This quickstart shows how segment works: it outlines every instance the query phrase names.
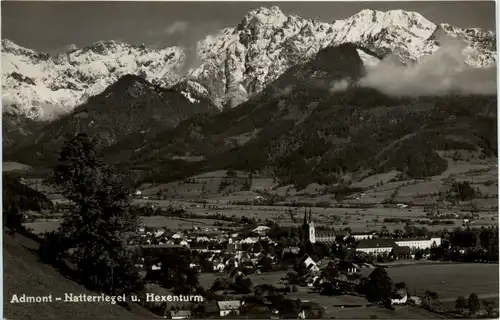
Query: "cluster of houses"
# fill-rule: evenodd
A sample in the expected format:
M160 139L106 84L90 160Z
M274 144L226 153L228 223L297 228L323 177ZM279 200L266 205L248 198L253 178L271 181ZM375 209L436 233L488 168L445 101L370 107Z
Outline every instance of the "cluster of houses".
M318 261L316 261L308 255L304 255L300 261L304 265L308 272L301 280L302 285L309 287L319 287L326 283L330 283L339 288L354 288L362 278L361 275L361 270L364 268L374 269L376 267L369 263L355 263L338 259L332 259L324 258ZM391 305L402 305L410 303L416 305L420 305L422 302L420 297L416 296L410 296L406 289L399 288L393 293L390 299ZM338 272L333 279L326 275L325 270L332 266Z
M273 246L277 243L265 235L270 229L266 226L259 226L252 230L254 235L243 237L238 233L210 228L199 229L195 227L191 232L171 232L161 228L139 228L133 236L129 237L128 244L132 246L139 246L143 248L154 247L169 250L186 250L208 254L208 260L213 266L213 271L223 272L228 267L238 268L243 265L255 267L264 256L277 263L279 258L268 253L264 254L261 250L252 251L247 249L259 242L266 242ZM353 237L357 244L354 251L371 255L391 255L396 259L405 259L414 258L415 249L428 249L441 245L441 238L412 238L394 239L379 237L373 233L348 233L343 238ZM333 231L316 238L315 226L311 219L305 219L308 239L313 243L319 242L333 244L339 239ZM283 255L288 253L299 254L301 248L295 247L289 247L282 250ZM312 264L310 268L316 268Z
M167 251L188 251L206 254L208 260L211 264L214 272L222 272L229 267L233 268L237 268L241 266L257 266L264 256L274 262L278 261L276 257L268 253L263 253L262 249L253 251L252 249L255 244L266 242L274 246L276 243L264 234L270 228L266 226L259 226L253 230L254 235L249 237L242 237L237 233L232 233L211 228L201 229L197 228L189 232L169 232L165 229L161 228L148 228L140 227L135 234L128 238L128 244L130 247L151 248L160 248ZM155 270L161 269L161 265L153 265L150 269ZM191 263L190 268L199 268L199 264ZM139 263L135 266L139 268L144 268L144 263Z
M200 228L194 227L189 232L171 231L164 228L139 228L136 233L128 237L128 245L143 248L147 247L202 253L211 268L207 271L206 264L202 271L223 272L228 269L232 270L242 267L248 267L258 274L264 257L273 264L279 263L283 257L277 257L262 248L263 242L275 247L277 243L267 236L270 228L266 226L259 226L252 230L252 236L244 235L233 230L226 230L215 228ZM403 259L412 258L416 249L427 249L441 245L441 238L403 238L393 239L380 237L375 233L349 233L340 235L332 231L317 232L310 213L304 217L304 241L333 245L341 239L354 238L351 249L356 252L372 255L380 255L391 254L397 259ZM341 286L353 287L361 277L360 272L362 268L376 268L369 263L358 263L327 258L319 259L305 254L300 261L307 270L306 274L301 277L301 285L308 287L315 287L320 286L326 282L332 283L332 279L324 272L333 265L338 272L334 282L337 287ZM221 317L238 313L242 305L238 300L230 301L211 301L211 304L204 306L204 314L210 313ZM399 290L391 300L393 305L408 303L411 298L404 292ZM171 310L168 315L173 319L186 319L191 317L191 310ZM270 250L284 254L300 255L302 250L298 247L288 247L278 251ZM146 268L143 257L143 261L136 264L137 268L156 270L161 269L161 265L148 265ZM192 262L190 268L201 270L200 265L196 262Z

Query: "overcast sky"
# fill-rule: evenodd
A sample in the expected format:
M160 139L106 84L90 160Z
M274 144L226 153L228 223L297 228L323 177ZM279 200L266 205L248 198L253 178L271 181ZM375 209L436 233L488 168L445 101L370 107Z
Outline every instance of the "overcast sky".
M278 5L285 14L293 14L308 18L316 18L325 22L346 18L366 8L381 10L399 9L416 11L435 23L446 22L459 27L480 27L495 31L495 3L491 1L420 1L370 2L184 2L89 2L2 1L2 38L7 38L22 46L50 53L61 51L70 44L76 44L79 48L100 40L118 40L134 44L143 43L149 46L164 47L174 45L190 46L208 34L229 26L236 26L249 10L263 6Z

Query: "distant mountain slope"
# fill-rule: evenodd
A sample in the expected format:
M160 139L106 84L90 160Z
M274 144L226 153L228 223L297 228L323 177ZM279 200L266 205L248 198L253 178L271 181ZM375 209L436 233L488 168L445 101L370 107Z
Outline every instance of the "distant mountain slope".
M46 123L44 122L36 121L21 115L3 112L2 117L2 138L3 146L4 150L8 150L12 147L23 141L32 141L37 135Z
M27 163L36 165L38 161L47 163L56 159L58 150L67 136L72 136L79 132L86 132L90 134L99 136L105 146L113 145L128 135L135 134L139 135L146 134L153 135L158 132L173 128L180 122L197 113L213 113L219 111L207 99L195 100L176 91L165 89L150 83L137 75L125 75L99 95L90 98L87 103L76 108L73 112L47 124L33 142L4 155L8 159L24 159Z
M279 178L282 183L294 183L301 186L311 182L332 183L396 169L409 177L425 177L443 173L448 163L437 154L439 150L465 149L478 151L484 158L497 155L496 96L463 96L451 93L439 96L407 97L392 97L370 88L359 87L356 82L365 72L358 48L350 43L333 48L326 48L320 51L313 60L291 68L258 95L240 106L213 116L197 115L183 122L175 129L158 134L148 141L126 140L105 151L110 156L121 150L122 159L112 158L129 171L141 171L147 179L159 181L178 178L204 170L232 169L264 171ZM188 157L198 161L179 161Z
M349 42L370 49L371 54L367 51L359 52L366 66L376 65L381 58L394 53L404 63L418 61L437 50L444 35L465 40L464 58L471 66L484 67L496 64L496 46L495 33L475 28L462 29L446 24L436 25L417 13L398 10L383 12L371 10L364 10L346 19L329 23L283 14L279 8L275 7L254 9L246 15L238 26L224 29L214 35L209 35L197 44L197 54L201 64L193 68L188 75L181 74L186 67L186 53L183 48L172 47L159 50L147 48L143 45L131 45L114 41L100 41L84 48L73 48L55 57L21 47L6 39L2 40L2 71L3 105L15 114L21 114L31 118L47 118L63 112L68 112L91 96L98 94L125 74L137 74L151 82L166 87L175 86L194 97L211 99L218 108L234 107L260 92L289 68L312 58L323 48Z
M4 212L8 212L12 208L18 208L21 212L29 210L36 211L41 211L46 209L50 209L53 207L53 203L43 194L23 184L15 174L9 174L3 173L3 186L2 190L3 194L3 208Z

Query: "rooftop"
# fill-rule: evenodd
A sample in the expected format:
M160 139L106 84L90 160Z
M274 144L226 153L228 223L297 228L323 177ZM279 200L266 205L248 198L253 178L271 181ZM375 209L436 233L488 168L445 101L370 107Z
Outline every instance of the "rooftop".
M172 317L177 316L175 317L182 316L191 316L191 311L189 310L180 310L176 311L171 311L171 315Z
M406 246L395 246L393 250L393 254L403 254L408 255L412 252L411 251L410 247Z
M429 240L437 238L438 237L413 237L409 238L404 238L394 239L394 241L429 241Z
M230 301L217 301L217 303L219 310L236 310L240 308L241 302L238 300L234 300Z
M360 241L357 247L358 248L380 248L395 247L396 245L393 239L384 239L378 238L376 239L364 239Z

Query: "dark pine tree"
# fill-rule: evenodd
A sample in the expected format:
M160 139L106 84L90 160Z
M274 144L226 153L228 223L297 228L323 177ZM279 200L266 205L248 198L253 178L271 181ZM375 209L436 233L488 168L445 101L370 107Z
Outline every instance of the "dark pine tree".
M133 292L141 288L141 282L133 267L133 253L127 249L122 235L137 229L137 217L130 211L129 191L125 188L120 176L110 167L106 166L102 161L96 150L96 141L85 134L79 134L65 143L60 153L58 164L55 169L51 181L60 188L64 196L74 204L74 210L65 217L58 229L47 237L48 241L41 245L40 252L42 256L50 252L52 259L61 260L65 258L76 265L85 283L90 286L111 294L119 294Z

